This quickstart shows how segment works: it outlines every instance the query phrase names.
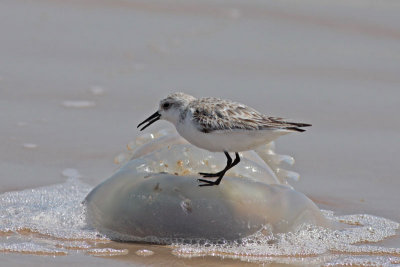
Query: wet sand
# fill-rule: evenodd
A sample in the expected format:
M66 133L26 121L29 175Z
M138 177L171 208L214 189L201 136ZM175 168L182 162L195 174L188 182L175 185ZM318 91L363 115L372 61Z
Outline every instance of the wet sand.
M0 154L0 192L18 190L63 182L66 178L60 174L66 168L76 168L83 175L82 180L94 186L111 175L116 168L113 159L138 133L135 126L155 110L159 99L174 91L183 91L196 96L217 96L243 102L265 113L311 123L313 127L304 134L289 135L277 140L277 152L294 156L297 161L293 169L301 174L300 181L292 185L311 198L322 208L333 210L339 214L367 213L399 221L400 186L398 157L400 132L399 108L400 104L400 29L399 4L394 1L370 1L300 2L291 1L269 2L221 1L183 2L102 0L24 1L5 1L0 3L0 31L2 35L0 49L0 114L2 150ZM154 264L159 263L219 265L244 264L238 261L215 258L180 259L169 254L168 249L155 247L156 256L146 258L130 255L116 257L127 261L113 261L113 264ZM111 260L78 255L54 258L2 253L0 260L14 266L26 262L36 265L82 263L95 265ZM400 247L400 241L398 237L383 242L387 246ZM133 247L138 245L116 243L115 246ZM164 122L160 122L159 127L173 127Z

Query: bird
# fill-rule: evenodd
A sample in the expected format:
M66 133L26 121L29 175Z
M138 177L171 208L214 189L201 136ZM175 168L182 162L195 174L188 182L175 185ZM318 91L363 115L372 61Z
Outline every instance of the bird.
M226 167L222 170L216 173L198 173L205 178L218 178L214 181L203 179L197 179L202 183L198 186L214 186L219 185L226 172L240 162L239 152L252 150L262 145L273 141L283 135L294 132L305 132L302 128L311 126L311 124L295 122L291 122L279 117L268 116L261 113L252 108L240 103L228 100L212 97L196 98L188 94L180 92L176 92L168 95L167 97L161 100L157 111L137 126L137 128L143 126L140 130L140 132L158 120L166 120L173 124L180 135L190 143L197 147L213 152L223 152L227 159ZM229 153L235 153L235 158L233 161Z

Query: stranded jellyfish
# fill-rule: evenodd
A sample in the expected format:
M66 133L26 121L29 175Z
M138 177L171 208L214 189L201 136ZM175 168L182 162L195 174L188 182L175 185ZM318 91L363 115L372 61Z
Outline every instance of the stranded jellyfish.
M296 173L283 170L279 166L282 162L293 163L293 158L275 154L273 144L264 145L255 151L241 153L242 163L229 171L220 186L210 187L198 187L199 172L214 172L224 167L225 159L221 153L212 153L198 148L188 143L177 134L163 129L156 133L139 136L134 143L128 145L130 152L117 158L118 162L126 158L122 166L109 178L93 189L85 199L88 223L102 233L115 240L134 241L145 241L159 243L169 243L175 240L194 240L227 241L238 240L261 230L273 233L289 232L304 224L328 226L328 222L314 203L302 193L296 191L288 184L287 179L297 178Z

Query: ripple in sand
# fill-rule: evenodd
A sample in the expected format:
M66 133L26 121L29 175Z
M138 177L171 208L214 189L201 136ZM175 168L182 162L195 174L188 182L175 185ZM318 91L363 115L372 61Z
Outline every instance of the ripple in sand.
M99 86L95 85L97 86L92 86L90 89L90 91L93 95L98 96L104 95L106 91L103 87Z
M64 107L71 108L88 108L93 107L95 106L95 102L91 101L81 100L66 100L68 101L63 101L62 104Z
M38 145L33 143L24 143L22 146L25 148L30 149L34 149L38 147Z

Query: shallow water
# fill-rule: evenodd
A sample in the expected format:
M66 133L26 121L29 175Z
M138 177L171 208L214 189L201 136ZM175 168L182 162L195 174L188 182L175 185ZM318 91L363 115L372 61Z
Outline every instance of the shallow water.
M157 101L172 91L181 90L196 96L216 96L240 101L266 113L312 123L313 127L304 134L285 136L277 141L278 152L296 157L295 171L301 174L301 179L292 186L312 199L320 208L333 211L339 216L351 214L371 214L400 223L398 190L400 186L398 157L400 124L398 115L400 103L399 80L399 4L395 1L273 1L244 2L240 1L165 3L161 1L89 1L5 0L0 2L0 29L2 33L0 75L0 144L0 189L1 193L41 187L53 191L52 185L63 187L67 179L62 173L67 168L78 169L81 176L78 185L89 190L111 175L116 168L112 160L128 142L137 136L135 126L156 108ZM113 265L169 264L184 265L243 265L244 261L210 256L190 258L173 257L169 248L154 246L109 242L95 244L100 248L129 249L128 255L114 256L113 260L93 257L67 250L69 255L61 257L43 257L10 253L0 253L0 261L10 266L66 264L76 263L95 266L111 261ZM372 258L387 261L388 257L345 254L339 257L342 263L352 261L367 264ZM397 235L373 245L400 248L400 239ZM139 256L134 252L142 249L153 250L155 254L147 257ZM21 238L19 233L17 240L32 243L30 233ZM47 247L50 240L45 238L34 246ZM2 235L2 242L18 242L12 237ZM295 262L287 258L279 261L301 264L302 258ZM75 106L62 105L71 101ZM160 121L160 127L168 125Z

